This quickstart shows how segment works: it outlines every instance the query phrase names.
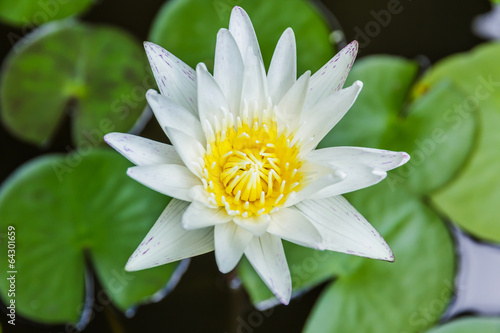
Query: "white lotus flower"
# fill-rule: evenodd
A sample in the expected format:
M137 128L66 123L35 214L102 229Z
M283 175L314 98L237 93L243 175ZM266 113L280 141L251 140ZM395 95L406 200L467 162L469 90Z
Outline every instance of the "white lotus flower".
M296 80L296 50L294 34L290 28L286 30L279 41L266 75L255 32L248 16L242 8L234 7L228 29L222 29L218 32L213 77L204 64L199 64L195 71L158 45L144 43L161 95L153 90L148 91L147 99L172 145L165 144L128 134L110 133L104 140L136 165L128 170L129 176L149 187L173 198L156 223L125 266L128 271L139 270L202 254L214 250L217 264L222 273L233 270L244 254L267 285L282 303L287 304L291 296L291 279L281 239L316 249L337 251L391 262L395 259L388 245L377 232L341 195L377 183L386 177L386 172L405 163L410 158L406 153L354 147L337 147L314 150L320 141L344 115L353 103L363 85L358 81L346 89L341 89L357 53L357 42L350 43L312 77L308 71Z

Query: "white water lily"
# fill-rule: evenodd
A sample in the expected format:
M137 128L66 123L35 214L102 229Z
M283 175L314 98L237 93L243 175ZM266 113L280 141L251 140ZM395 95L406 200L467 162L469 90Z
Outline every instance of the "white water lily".
M151 89L147 94L147 101L173 145L163 144L129 134L113 133L107 135L104 140L136 165L128 170L129 176L148 187L173 198L127 264L125 269L133 271L168 263L214 250L217 264L221 272L226 273L234 269L244 254L267 285L282 303L287 304L291 296L291 279L282 244L282 239L315 249L336 251L393 262L394 258L388 245L378 232L340 195L375 184L386 177L386 172L405 163L410 158L406 153L355 147L337 147L314 150L318 143L346 113L363 87L359 81L341 90L357 53L357 42L350 43L313 76L308 71L296 80L296 49L294 32L287 28L277 44L267 76L254 30L248 15L242 8L234 7L228 28L218 32L213 77L204 64L199 64L195 71L167 51L152 43L145 43L145 48L161 94Z

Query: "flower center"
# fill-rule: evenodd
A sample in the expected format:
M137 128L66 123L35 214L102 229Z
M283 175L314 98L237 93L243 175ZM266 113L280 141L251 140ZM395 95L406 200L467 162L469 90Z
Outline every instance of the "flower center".
M248 110L246 106L241 117L236 117L236 125L233 116L229 112L221 122L215 118L211 125L207 120L204 124L208 139L206 154L204 158L204 165L202 182L210 195L209 201L215 206L225 207L228 214L245 217L266 214L279 208L286 200L290 194L300 189L303 173L299 171L302 164L297 145L293 143L293 135L284 130L279 131L276 120L276 109L258 111L254 111L252 115L248 115Z

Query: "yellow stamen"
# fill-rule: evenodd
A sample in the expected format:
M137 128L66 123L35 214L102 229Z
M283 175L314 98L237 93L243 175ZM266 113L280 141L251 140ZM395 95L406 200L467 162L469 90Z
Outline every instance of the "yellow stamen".
M305 174L301 171L302 161L299 155L299 148L288 129L279 133L276 121L276 108L269 106L267 110L248 109L249 104L245 100L241 116L236 117L236 122L231 113L227 113L226 118L221 119L213 118L213 123L205 122L205 128L208 132L207 139L208 143L202 166L202 182L204 186L210 193L209 203L225 208L228 214L240 216L244 218L266 214L276 211L286 201L292 190L297 191L301 189L304 183Z

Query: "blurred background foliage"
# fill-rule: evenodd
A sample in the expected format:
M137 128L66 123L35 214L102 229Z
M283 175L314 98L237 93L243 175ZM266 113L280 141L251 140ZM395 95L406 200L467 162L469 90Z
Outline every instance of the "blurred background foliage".
M0 19L10 25L20 27L26 28L27 25L34 26L39 26L51 21L59 20L70 16L83 14L96 0L61 0L53 2L37 2L29 0L19 0L17 1L4 1L0 2Z
M125 1L59 0L0 0L0 29L3 61L0 74L0 113L3 129L0 135L2 161L0 197L0 250L7 254L7 226L16 227L16 294L17 326L14 331L4 315L0 320L4 331L41 332L136 332L142 329L187 332L430 332L435 333L500 332L500 322L494 318L459 318L443 324L441 319L456 295L455 280L459 259L450 227L456 224L481 241L500 243L500 222L495 210L500 200L500 131L500 44L477 39L471 32L470 21L491 8L489 1L396 1L216 0ZM321 252L285 243L295 297L290 306L280 306L245 259L236 271L225 276L218 273L212 253L185 261L135 273L124 272L124 263L170 200L134 182L124 174L129 163L102 143L103 134L114 131L129 132L166 142L143 97L148 88L155 88L140 41L150 40L163 46L193 67L200 61L212 68L217 29L227 27L230 11L235 4L246 8L254 24L267 67L281 32L291 25L297 38L299 73L320 68L346 41L359 40L360 55L346 84L362 79L365 88L348 114L321 143L320 147L349 145L407 151L413 158L405 167L393 171L383 183L345 196L384 236L397 256L394 264L329 252ZM8 280L1 279L0 298L6 310ZM1 260L0 271L8 271L7 260Z

